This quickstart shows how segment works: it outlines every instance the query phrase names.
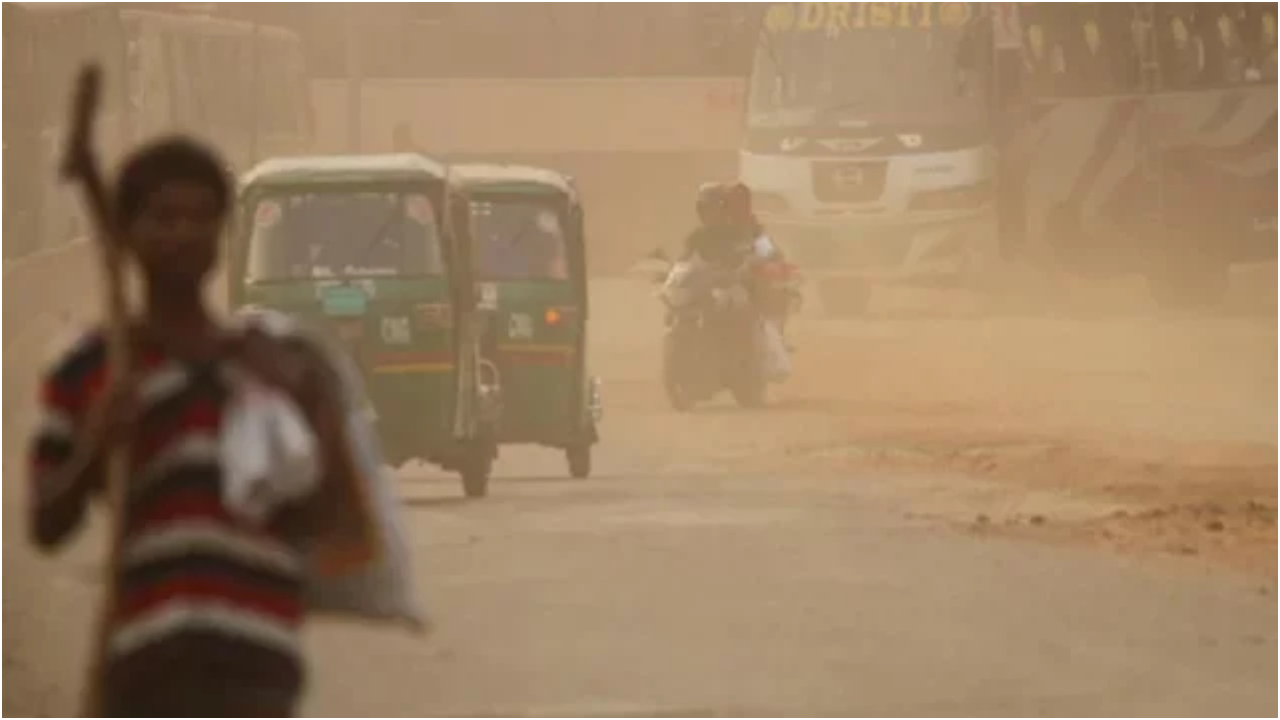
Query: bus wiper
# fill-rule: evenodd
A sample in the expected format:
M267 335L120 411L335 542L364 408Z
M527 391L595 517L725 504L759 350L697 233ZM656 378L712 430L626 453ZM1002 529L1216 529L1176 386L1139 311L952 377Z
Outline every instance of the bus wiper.
M762 25L760 31L761 44L774 68L776 74L780 76L783 70L783 66L777 54L772 41L772 33Z

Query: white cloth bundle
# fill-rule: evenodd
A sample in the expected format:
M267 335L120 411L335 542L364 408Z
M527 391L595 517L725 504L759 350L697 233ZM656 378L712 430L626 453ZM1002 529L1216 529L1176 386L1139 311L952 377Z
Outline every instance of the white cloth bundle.
M319 335L301 328L287 316L274 311L254 309L240 313L239 319L247 326L255 327L275 337L304 343L323 358L339 379L352 465L369 519L374 527L376 547L368 560L338 573L324 571L319 553L313 551L308 554L307 603L309 611L376 620L405 622L417 630L425 630L428 622L420 609L406 534L400 513L400 501L391 475L384 467L359 371L349 357ZM283 415L274 415L276 420L288 424Z
M223 471L223 503L233 515L252 524L262 524L283 504L306 497L317 488L320 470L317 442L302 414L290 398L244 374L236 376L230 402L220 434L220 458Z

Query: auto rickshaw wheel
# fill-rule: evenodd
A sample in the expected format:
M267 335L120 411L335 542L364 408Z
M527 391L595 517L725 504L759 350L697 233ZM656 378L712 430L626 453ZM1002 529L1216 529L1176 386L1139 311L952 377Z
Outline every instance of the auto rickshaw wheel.
M592 455L591 446L587 444L569 446L565 451L569 469L570 476L575 479L585 479L590 476L592 468Z
M487 496L494 457L492 444L485 442L475 442L460 460L458 469L460 473L465 496L469 498L482 498Z

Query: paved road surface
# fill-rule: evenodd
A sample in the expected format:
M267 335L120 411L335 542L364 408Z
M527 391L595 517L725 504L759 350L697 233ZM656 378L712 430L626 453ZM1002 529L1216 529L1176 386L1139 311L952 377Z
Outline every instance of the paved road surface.
M652 398L652 331L624 326L630 308L614 312L597 304L597 319L608 314L601 372L615 393L594 480L564 480L562 461L553 454L525 449L504 456L491 499L462 503L455 481L430 473L405 471L402 480L424 595L439 629L424 641L388 629L318 626L309 638L316 662L309 714L326 716L517 715L1275 715L1277 636L1274 583L1187 562L1120 557L1109 552L960 532L920 516L921 505L947 501L935 488L966 486L964 477L861 473L749 476L727 470L717 453L755 425L783 429L785 411L751 417L716 410L677 419ZM20 435L27 421L20 407L7 402L4 502L4 714L54 715L72 712L90 624L101 528L92 528L69 553L54 560L37 559L26 547L21 526ZM18 371L6 346L6 387L29 387L33 363ZM41 343L48 329L36 328L24 342ZM642 367L617 364L642 351ZM815 424L814 413L785 422Z
M1276 713L1276 607L1274 597L1243 581L1177 565L1139 565L1107 555L950 533L913 520L884 487L892 480L690 477L650 479L611 472L586 483L550 478L500 480L486 503L461 502L454 481L436 476L406 478L405 494L425 594L439 629L423 642L389 631L331 625L316 630L311 642L318 659L310 714L331 716L514 715L1267 715ZM83 545L16 598L6 591L6 714L65 712L79 638L56 617L33 615L15 628L9 603L38 601L43 612L83 613L91 553ZM47 694L25 692L14 684L42 676ZM35 653L10 659L11 635Z

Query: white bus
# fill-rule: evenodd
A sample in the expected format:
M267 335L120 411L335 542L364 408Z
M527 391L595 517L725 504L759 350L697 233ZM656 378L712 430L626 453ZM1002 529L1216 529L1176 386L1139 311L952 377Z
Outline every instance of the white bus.
M758 38L751 79L739 177L756 191L758 215L817 280L827 310L860 312L869 297L870 281L887 278L960 283L1005 260L1072 275L1143 274L1159 302L1181 306L1210 304L1224 294L1231 264L1276 258L1276 5L1264 3L789 3L770 6Z
M776 3L766 9L750 75L744 139L739 162L739 178L755 191L756 212L789 253L816 279L823 305L830 312L860 312L868 301L872 281L949 277L985 262L995 250L992 176L991 25L980 3L858 3Z
M70 192L58 187L56 175L71 90L80 65L96 60L104 68L105 92L98 142L108 163L116 161L124 150L149 137L173 131L187 132L216 146L235 168L243 168L262 157L301 151L311 143L311 110L301 44L296 35L281 29L199 16L130 9L111 4L68 3L4 4L4 83L7 95L5 138L5 258L65 242L80 233L79 211Z

